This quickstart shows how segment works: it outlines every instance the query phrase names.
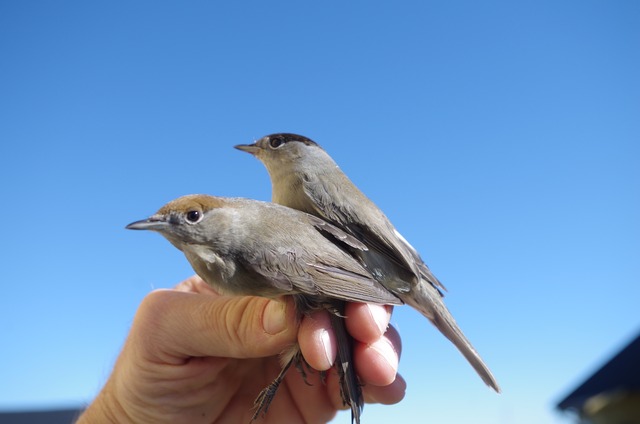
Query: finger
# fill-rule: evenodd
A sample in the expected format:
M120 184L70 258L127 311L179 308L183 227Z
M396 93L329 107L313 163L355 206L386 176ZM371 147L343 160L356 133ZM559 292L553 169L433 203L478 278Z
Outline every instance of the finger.
M325 381L326 387L326 392L333 407L338 410L345 410L350 408L346 405L344 405L340 387L339 376L335 369L331 369L326 375Z
M306 373L306 380L301 373L290 370L286 377L287 383L285 387L280 389L288 392L297 407L293 408L298 410L302 418L298 420L288 419L276 419L279 417L269 415L276 411L275 399L274 404L267 415L267 417L278 423L300 422L309 423L328 423L335 416L336 411L330 398L329 391L321 373L313 371ZM276 400L280 395L279 393Z
M336 339L335 334L331 327L330 319L327 311L317 311L303 317L299 329L298 336L298 340L302 354L309 365L316 370L323 371L329 369L335 361L337 350Z
M356 370L359 377L363 383L378 386L385 386L390 384L394 381L396 377L401 350L401 340L399 334L392 325L390 326L385 334L373 343L368 344L360 343L356 343L354 347L354 361Z
M391 316L393 308L389 305L381 305L361 303L347 303L345 313L347 331L357 340L363 343L371 343L377 340L386 332Z
M406 391L406 382L400 374L397 374L395 379L391 384L384 386L375 386L370 384L366 384L362 386L364 401L366 403L377 403L389 405L400 402L404 398ZM332 370L327 376L326 381L327 388L326 392L332 405L336 409L345 410L350 408L343 404L342 398L339 387L339 377L336 372Z
M178 291L220 296L220 293L211 286L207 284L204 280L197 275L194 275L179 283L174 289Z
M400 374L397 374L395 380L390 384L385 386L365 385L363 388L363 394L366 403L379 403L388 405L398 403L404 398L406 391L406 382Z
M337 349L335 332L333 331L327 311L319 311L302 318L298 337L303 355L307 361L315 370L328 370L335 361ZM380 340L387 330L392 310L391 306L359 303L347 303L345 324L350 334L359 341L383 352L384 358L388 357L392 359L394 357ZM397 369L397 357L393 373L384 372L384 382L394 377ZM374 360L379 359L377 355L373 355ZM365 354L365 358L373 356Z
M150 358L169 363L179 364L192 357L209 357L252 358L276 355L296 341L297 328L293 304L255 297L229 297L225 296L213 297L173 290L156 290L145 297L136 315L131 337L140 340L139 348Z

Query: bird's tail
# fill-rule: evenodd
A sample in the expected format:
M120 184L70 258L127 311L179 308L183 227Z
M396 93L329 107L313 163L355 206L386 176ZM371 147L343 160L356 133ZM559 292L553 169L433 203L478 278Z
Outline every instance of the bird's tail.
M415 286L411 292L403 296L402 301L416 309L432 322L440 332L452 342L463 355L486 384L498 393L500 393L500 388L492 373L460 329L455 320L443 302L440 295L434 287L426 281L422 281L419 285Z
M332 326L336 335L337 347L336 369L339 377L341 394L343 402L351 408L351 413L352 423L360 424L360 417L363 407L363 397L361 387L356 374L353 361L352 346L353 342L352 338L346 331L344 320L344 303L340 302L341 304L334 313L330 313L331 321Z

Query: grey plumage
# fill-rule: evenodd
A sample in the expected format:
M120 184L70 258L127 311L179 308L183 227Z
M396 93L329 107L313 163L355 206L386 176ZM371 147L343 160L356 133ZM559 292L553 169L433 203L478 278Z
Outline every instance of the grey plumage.
M442 292L445 288L429 269L415 249L403 238L380 209L351 182L334 161L318 144L303 136L287 133L268 135L250 145L237 145L238 149L251 153L263 162L270 175L273 189L272 198L273 202L303 211L321 218L340 228L367 246L367 250L351 249L352 253L383 286L406 303L418 310L436 326L458 349L470 363L485 383L496 391L501 391L491 372L462 332L442 300Z

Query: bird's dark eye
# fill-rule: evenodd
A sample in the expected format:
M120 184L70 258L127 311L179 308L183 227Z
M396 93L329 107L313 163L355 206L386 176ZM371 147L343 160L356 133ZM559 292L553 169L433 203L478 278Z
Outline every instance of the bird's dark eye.
M284 142L284 140L280 137L274 137L269 139L269 143L270 147L275 149L276 148L280 147Z
M191 210L186 213L186 220L192 223L195 223L199 221L202 215L202 213L198 210Z

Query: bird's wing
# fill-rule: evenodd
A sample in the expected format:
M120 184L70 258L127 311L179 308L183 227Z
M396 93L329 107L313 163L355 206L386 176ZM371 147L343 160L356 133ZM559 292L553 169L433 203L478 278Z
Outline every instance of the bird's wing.
M363 268L342 250L336 251L332 249L321 257L316 257L306 264L314 270L313 274L317 283L321 288L322 293L345 300L392 304L403 304L400 300L379 283ZM368 251L367 246L351 235L339 228L315 216L307 215L309 222L317 228L320 232L327 233L338 241L342 242L359 251ZM345 287L349 288L348 293L350 297L345 297ZM327 254L333 252L337 257ZM351 269L346 269L347 265Z
M357 189L356 198L348 199L351 204L337 204L333 199L344 197L340 187L326 182L313 181L309 175L303 180L303 189L314 209L315 214L347 231L370 249L378 252L389 260L414 275L416 284L422 277L435 286L444 287L431 272L415 250L395 229L388 219L380 209ZM411 282L394 280L394 289L403 292L409 291L411 287ZM353 184L347 180L342 184ZM360 207L352 207L351 203L358 205Z
M287 291L301 291L305 292L314 290L314 281L296 265L296 251L272 250L267 249L262 256L253 260L249 261L251 269L269 280L275 284L277 288Z
M358 274L338 267L317 263L307 264L313 269L312 273L321 293L328 296L348 301L384 304L397 305L404 304L401 300L371 277Z
M342 242L357 250L366 251L368 250L367 246L361 242L355 237L349 234L332 224L313 215L308 215L307 217L310 223L315 226L319 230L328 233L338 241Z
M415 248L395 229L394 230L395 234L404 244L410 251L415 258L421 273L422 278L427 281L436 288L442 290L447 291L447 289L435 276L424 262L419 254ZM442 292L439 293L442 295Z
M311 243L312 249L298 249L291 247L284 247L276 249L269 249L259 257L254 256L249 260L242 260L243 267L255 274L257 278L265 278L284 293L294 294L299 293L315 296L325 296L348 301L384 304L402 304L403 302L376 281L350 256L334 245L323 246L322 242L327 243L326 238L320 238L317 243Z

